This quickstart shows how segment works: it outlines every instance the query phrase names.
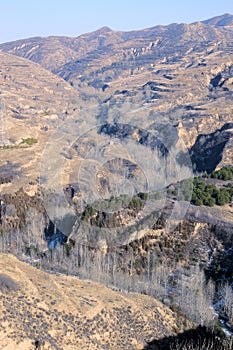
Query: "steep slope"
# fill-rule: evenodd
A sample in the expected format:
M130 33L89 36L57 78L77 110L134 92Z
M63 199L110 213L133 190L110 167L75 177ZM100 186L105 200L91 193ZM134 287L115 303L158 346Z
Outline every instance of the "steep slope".
M140 207L138 213L134 208L142 202L137 197L129 206L132 222L128 225L128 218L123 214L118 236L117 227L108 231L108 215L101 216L85 204L97 205L96 198L108 202L111 214L112 197L124 201L125 192L133 197L136 192L147 192L147 184L153 180L157 191L166 186L190 175L182 159L188 157L193 163L193 171L211 171L217 167L233 162L232 140L233 48L233 31L230 17L226 15L206 23L174 24L125 33L112 31L105 27L77 38L54 37L28 39L0 46L0 84L6 108L1 130L0 196L0 247L2 252L11 252L35 264L56 270L79 274L117 285L124 289L146 291L141 280L158 283L161 300L169 301L169 291L165 288L171 267L162 265L170 262L175 270L181 264L191 264L199 260L214 274L223 268L228 279L231 274L232 244L232 207L195 207L181 201L181 206L173 210L174 201L172 197L152 201L152 215ZM1 299L3 313L2 317L4 348L29 349L45 340L45 348L66 349L119 349L141 349L146 341L172 333L176 328L175 315L155 301L146 297L130 294L117 294L97 284L57 275L50 276L18 262L10 256L1 255L0 266L4 275L0 280ZM82 222L78 219L69 240L54 219L62 217L63 203L71 204L76 216L84 213ZM180 221L175 230L167 232L166 214L169 222ZM38 176L42 185L46 179L48 192L38 191ZM110 242L106 242L98 225L105 228ZM153 283L146 287L152 296L156 293ZM117 238L117 257L113 247L115 233ZM158 281L151 278L151 271L158 273ZM51 252L47 246L48 242L55 249ZM154 213L158 205L161 216ZM49 208L58 216L50 216Z
M41 65L46 68L51 69L55 67L65 63L75 58L76 54L72 47L72 39L60 37L54 37L44 38L37 37L24 40L18 40L14 42L3 44L1 50L13 54L17 56L29 59Z
M44 349L62 349L66 350L89 349L142 349L145 344L155 338L159 339L168 335L173 335L177 325L175 314L160 303L153 299L139 294L115 292L94 282L79 280L73 277L58 275L50 275L29 266L10 255L0 255L0 309L1 327L0 331L1 339L0 349L9 349L26 350L37 348L36 345L44 344Z
M113 70L115 74L112 78L113 80L125 73L129 71L133 74L139 75L149 70L153 72L153 66L162 61L177 61L189 54L196 52L205 50L211 42L216 42L232 38L232 30L223 28L216 28L199 22L192 24L173 24L166 26L158 26L140 31L126 32L112 32L109 36L109 42L106 42L103 46L90 51L89 53L72 61L54 72L58 74L72 82L71 78L78 74L85 78L88 73L94 69L96 70L97 76L92 72L91 76L94 76L96 80L101 73L110 74ZM114 34L121 39L117 41L115 39ZM99 40L102 38L100 34ZM111 81L108 76L108 81Z
M45 70L39 65L27 60L5 53L0 53L0 62L1 110L1 118L4 114L5 120L1 119L1 133L0 137L1 149L1 170L5 165L9 176L11 176L11 170L18 167L18 174L13 181L17 187L34 180L38 177L38 173L40 165L40 159L46 143L50 135L65 118L71 116L75 109L79 108L80 102L79 94L68 83Z

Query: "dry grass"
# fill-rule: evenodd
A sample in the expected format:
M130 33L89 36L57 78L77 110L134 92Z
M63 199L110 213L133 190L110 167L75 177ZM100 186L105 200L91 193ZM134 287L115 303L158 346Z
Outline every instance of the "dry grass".
M174 330L177 326L174 314L160 303L146 296L130 293L118 293L94 282L79 280L75 278L61 275L51 275L36 269L24 263L18 261L15 257L2 254L0 262L0 272L4 272L7 281L10 281L21 288L17 290L11 289L6 293L0 292L1 333L0 350L11 349L24 350L35 349L37 344L44 342L44 349L65 349L69 350L86 349L126 349L130 350L142 349L145 343L155 338L161 338L165 336L174 334Z

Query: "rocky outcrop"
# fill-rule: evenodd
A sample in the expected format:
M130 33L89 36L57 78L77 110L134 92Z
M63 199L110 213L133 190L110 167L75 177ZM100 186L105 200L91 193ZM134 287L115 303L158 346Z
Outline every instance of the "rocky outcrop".
M210 173L211 172L218 167L222 160L226 145L232 139L233 135L233 123L229 123L224 125L221 129L214 132L210 134L204 135L203 134L199 135L195 143L190 150L191 158L195 168L197 172L206 172Z

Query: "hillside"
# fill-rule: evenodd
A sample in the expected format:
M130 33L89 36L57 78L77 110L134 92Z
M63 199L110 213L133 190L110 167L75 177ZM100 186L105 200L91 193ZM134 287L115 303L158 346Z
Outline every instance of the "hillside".
M25 58L29 59L37 63L50 70L53 70L72 60L87 54L91 51L110 45L114 42L122 41L120 33L114 33L109 28L105 27L92 33L84 34L76 38L50 36L46 38L40 37L18 40L14 42L7 43L0 45L0 50Z
M43 66L62 78L78 91L82 102L89 106L97 104L96 115L96 123L110 123L119 122L141 126L147 129L156 124L171 124L180 138L187 146L193 156L192 160L196 165L198 171L212 171L215 167L230 164L232 160L232 129L229 124L232 120L232 110L231 106L233 70L232 71L233 40L232 15L227 14L206 21L189 24L173 24L166 26L157 26L139 31L125 32L117 32L104 27L95 32L82 35L76 38L55 37L27 39L0 45L0 50L29 59ZM127 110L135 110L142 107L146 109L145 115L136 121L131 119L129 114L125 115ZM200 153L198 145L200 138L206 138L204 148ZM119 116L115 119L110 116L115 113ZM198 163L202 160L207 166ZM149 119L148 115L154 116ZM91 121L90 127L94 125Z
M155 338L159 339L167 335L174 335L178 325L175 314L154 299L138 294L119 292L115 292L99 284L86 280L79 280L75 278L62 275L50 275L29 266L10 255L0 255L0 298L1 328L0 332L1 338L0 349L30 350L35 348L36 341L44 344L44 349L64 349L68 350L87 349L141 349L151 340Z
M2 104L6 106L2 113L1 148L1 193L5 201L5 195L34 197L42 199L40 212L47 213L47 219L61 224L63 233L68 236L72 230L72 224L66 229L67 220L60 220L67 215L73 223L88 204L125 195L133 196L139 192L163 190L172 183L176 183L196 172L210 172L219 167L232 164L232 106L233 56L231 15L224 15L208 21L186 24L174 24L130 32L115 32L106 27L92 33L85 34L77 38L35 38L2 45L0 82L2 91ZM76 56L65 55L69 63L57 62L59 66L49 68L43 60L60 52L59 45L63 45L62 52L66 51L67 46L74 51ZM146 209L145 216L157 205L153 202ZM65 197L64 190L72 193L71 198ZM17 209L16 215L20 221L21 210ZM8 198L7 205L14 205ZM218 25L219 21L225 21L223 25ZM33 57L29 55L29 51L35 53ZM123 224L128 223L125 217Z
M233 15L225 14L202 22L173 24L128 32L114 31L107 27L73 38L64 37L30 38L0 45L0 254L0 297L2 349L32 349L45 340L45 349L142 349L155 340L165 338L183 330L184 318L187 326L211 325L221 319L230 335L233 326L232 298L232 247L233 211L232 207L233 115L232 105L233 89ZM222 178L215 170L221 168L220 174L230 175ZM117 292L106 287L111 285Z
M0 145L1 159L1 178L8 177L12 177L12 185L15 189L23 185L28 185L30 181L32 182L38 179L41 156L46 143L51 135L64 118L69 117L80 105L80 101L79 94L68 83L45 70L39 65L27 60L5 53L0 53L1 65L0 79L1 93L0 97L1 101L1 122Z

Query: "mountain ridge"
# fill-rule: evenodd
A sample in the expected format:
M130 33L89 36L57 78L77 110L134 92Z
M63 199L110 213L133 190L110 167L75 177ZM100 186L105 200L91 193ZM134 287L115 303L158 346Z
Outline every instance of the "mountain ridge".
M208 27L221 29L225 25L217 25L219 20L223 21L222 24L226 20L227 25L233 22L233 15L227 14L202 21L189 24L183 23L174 23L167 25L158 25L140 30L125 31L116 31L104 26L92 32L83 34L77 37L56 36L40 37L35 37L26 39L22 39L11 42L0 44L0 50L32 60L40 64L45 68L53 71L55 69L75 59L77 59L93 51L104 47L108 50L108 45L118 44L128 40L134 40L140 37L149 37L152 35L162 36L170 29L179 31L183 28L187 29L191 26L197 25L200 32L200 24Z
M225 14L218 16L213 17L209 19L202 21L205 24L211 25L219 27L226 26L232 26L233 24L233 15L228 13L225 13Z

